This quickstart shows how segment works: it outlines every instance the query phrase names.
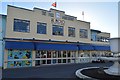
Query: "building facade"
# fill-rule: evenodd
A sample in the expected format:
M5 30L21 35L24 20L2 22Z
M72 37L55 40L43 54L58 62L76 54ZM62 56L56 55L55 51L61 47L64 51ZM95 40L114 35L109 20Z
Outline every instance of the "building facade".
M77 17L72 16L68 15L63 11L58 10L54 9L46 10L35 8L32 10L27 9L8 5L7 18L7 20L4 41L5 39L4 59L4 68L5 68L26 67L53 64L75 63L86 62L91 62L92 60L93 59L98 57L101 56L109 55L110 51L109 42L103 42L95 41L97 42L91 41L91 37L90 22L83 21L79 20L77 20Z
M6 15L4 15L0 14L0 66L2 66L4 62L3 63L4 53L4 42L3 38L5 35L6 22Z
M102 32L98 30L95 30L91 29L91 41L106 42L110 41L108 40L110 37L110 33Z

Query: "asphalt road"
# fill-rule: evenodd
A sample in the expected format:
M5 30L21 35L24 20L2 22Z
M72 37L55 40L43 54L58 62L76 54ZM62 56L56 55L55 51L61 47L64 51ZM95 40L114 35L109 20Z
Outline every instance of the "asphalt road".
M70 78L68 79L72 78L72 80L74 79L75 80L79 80L75 75L76 70L81 69L79 68L92 67L107 67L112 65L112 63L108 62L110 63L86 63L72 64L68 64L52 65L42 65L38 67L18 68L8 69L4 69L2 75L3 73L3 79L6 78L66 78L68 80L67 78Z

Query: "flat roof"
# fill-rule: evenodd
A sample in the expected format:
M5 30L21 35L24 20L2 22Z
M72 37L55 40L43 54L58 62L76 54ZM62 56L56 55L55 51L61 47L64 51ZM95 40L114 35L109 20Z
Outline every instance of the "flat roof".
M91 29L91 31L100 32L102 31L99 30Z
M34 11L34 9L43 10L49 12L51 10L53 10L65 13L65 11L58 10L56 9L50 8L50 10L41 9L41 8L34 7L33 10L25 8L15 6L11 5L7 5L10 7L12 7L25 10L30 11ZM79 21L89 23L91 22L89 22L80 20L76 20ZM76 18L77 18L77 17L65 14L66 16L70 16Z

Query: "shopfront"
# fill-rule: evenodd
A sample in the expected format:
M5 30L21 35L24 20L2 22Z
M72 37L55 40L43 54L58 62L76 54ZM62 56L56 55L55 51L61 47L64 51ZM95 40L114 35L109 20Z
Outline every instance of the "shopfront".
M11 41L6 41L5 45L6 43L5 47L6 49L5 53L6 51L5 55L7 55L7 62L6 60L7 64L7 68L23 67L27 67L32 66L32 50L34 49L34 45L30 42L25 42Z
M48 64L60 64L71 63L75 63L76 57L77 57L77 53L78 49L76 45L72 44L54 43L46 43L34 42L30 42L14 41L6 41L5 48L6 52L5 54L7 57L6 61L3 62L7 63L7 68L24 67L36 66Z
M56 43L52 44L54 43L37 43L36 46L36 51L35 66L36 66L44 64L56 64L71 63L75 63L75 60L77 52L78 49L76 45L72 44L70 44Z
M102 46L87 44L75 44L71 43L51 42L46 42L30 41L6 41L5 44L5 57L6 55L5 59L4 63L5 63L7 68L25 67L36 66L45 65L58 64L75 63L91 62L92 59L95 58L102 56L107 55L110 49L109 50L109 46Z
M36 51L36 53L35 66L36 66L44 64L56 64L69 63L75 63L75 59L76 51L44 51L40 50L42 51Z

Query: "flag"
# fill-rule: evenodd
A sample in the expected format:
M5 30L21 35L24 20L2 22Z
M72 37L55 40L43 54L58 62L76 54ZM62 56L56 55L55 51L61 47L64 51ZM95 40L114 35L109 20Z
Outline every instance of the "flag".
M82 11L82 15L84 15L84 11Z
M51 6L56 7L57 5L57 3L55 2L51 4L53 5Z

